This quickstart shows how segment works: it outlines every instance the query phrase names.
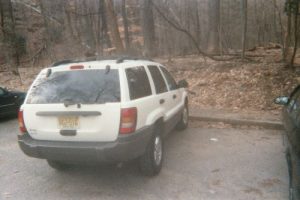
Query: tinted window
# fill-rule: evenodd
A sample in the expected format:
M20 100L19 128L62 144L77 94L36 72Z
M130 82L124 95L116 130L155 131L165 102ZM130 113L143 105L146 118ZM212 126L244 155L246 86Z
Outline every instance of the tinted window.
M156 91L157 94L162 93L167 91L167 87L162 75L160 71L157 66L148 66L150 72L153 79Z
M145 67L133 67L135 68L130 68L126 69L126 73L128 82L130 97L131 101L132 100L152 95L151 88L148 77L144 68Z
M294 101L294 103L291 110L291 113L290 113L293 120L296 121L297 121L298 118L299 120L300 108L300 96L298 92L297 100L296 98Z
M164 67L160 67L167 81L168 87L171 89L169 90L173 90L177 89L177 84L173 77L171 75Z
M5 93L3 89L1 87L0 89L0 96L4 94Z
M120 101L120 90L119 75L118 70L111 70L107 73L106 70L87 70L81 71L71 71L55 72L48 77L41 77L37 82L30 92L29 98L27 103L32 104L46 104L63 103L69 101L74 103L93 104L99 103L118 102Z
M288 111L291 112L295 111L298 106L299 108L298 102L296 105L295 101L296 103L296 100L300 94L300 89L297 88L294 92L293 90L293 92L288 103Z

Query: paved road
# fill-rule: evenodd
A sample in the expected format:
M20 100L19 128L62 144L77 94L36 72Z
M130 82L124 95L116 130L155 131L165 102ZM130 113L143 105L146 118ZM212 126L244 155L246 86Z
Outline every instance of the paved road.
M164 166L160 175L154 178L147 178L140 175L134 162L125 164L120 168L112 166L76 167L66 172L58 172L50 168L45 161L27 157L19 150L16 140L17 131L17 120L0 121L0 199L41 199L45 200L52 199L126 199L130 200L134 199L153 200L159 199L232 200L238 199L243 200L283 200L288 199L288 176L280 132L267 130L212 129L196 128L191 128L184 132L174 132L166 142L166 155Z

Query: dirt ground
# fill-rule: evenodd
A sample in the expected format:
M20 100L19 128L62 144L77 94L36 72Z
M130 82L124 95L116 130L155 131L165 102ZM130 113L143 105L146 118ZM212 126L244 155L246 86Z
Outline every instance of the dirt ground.
M163 58L154 59L166 65L177 80L185 79L189 82L190 98L190 103L201 107L246 112L255 111L253 112L268 111L278 113L280 106L274 105L273 101L276 96L289 94L293 88L297 85L300 80L300 70L286 68L284 64L280 63L281 53L280 49L276 49L256 48L256 50L251 52L247 52L251 61L246 60L245 62L237 60L223 62L213 61L209 59L204 60L203 57L197 55L181 57L175 57L171 59ZM0 72L0 85L16 90L26 91L42 67L42 66L19 68L20 77L14 75L10 72Z
M189 90L191 91L190 100L191 104L207 108L223 109L235 111L268 111L276 113L282 108L273 103L275 97L282 95L287 95L296 87L300 80L300 70L287 68L284 64L279 61L281 57L281 51L277 49L268 49L258 48L253 52L248 52L250 56L251 61L247 61L243 62L238 60L222 62L213 61L209 59L205 60L198 56L191 56L176 58L170 60L166 59L157 60L166 65L178 80L185 79L189 82Z

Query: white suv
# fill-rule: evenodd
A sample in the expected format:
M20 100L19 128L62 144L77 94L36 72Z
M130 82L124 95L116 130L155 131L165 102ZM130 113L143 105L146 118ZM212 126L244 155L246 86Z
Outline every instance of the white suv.
M165 67L152 61L142 60L119 59L115 60L90 61L86 62L62 62L42 70L33 83L19 112L19 124L21 133L18 137L19 144L24 153L33 157L47 159L50 166L56 169L64 169L74 162L121 162L138 158L140 162L140 168L143 173L150 176L158 174L161 168L164 155L163 146L163 137L175 127L181 131L188 126L188 109L187 82L183 80L177 84Z

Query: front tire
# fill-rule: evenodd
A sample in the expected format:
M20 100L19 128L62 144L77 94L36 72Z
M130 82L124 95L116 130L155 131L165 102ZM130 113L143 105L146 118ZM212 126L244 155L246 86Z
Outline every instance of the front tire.
M145 151L144 155L141 156L139 161L140 167L141 172L146 176L153 176L157 175L161 171L164 154L163 144L163 140L161 136L160 132L158 128L156 128L153 136Z
M64 171L70 168L70 165L67 164L59 161L47 160L48 163L50 167L59 171Z
M188 127L189 117L189 113L188 104L186 103L182 112L180 121L178 123L176 126L176 129L180 131L184 130Z

